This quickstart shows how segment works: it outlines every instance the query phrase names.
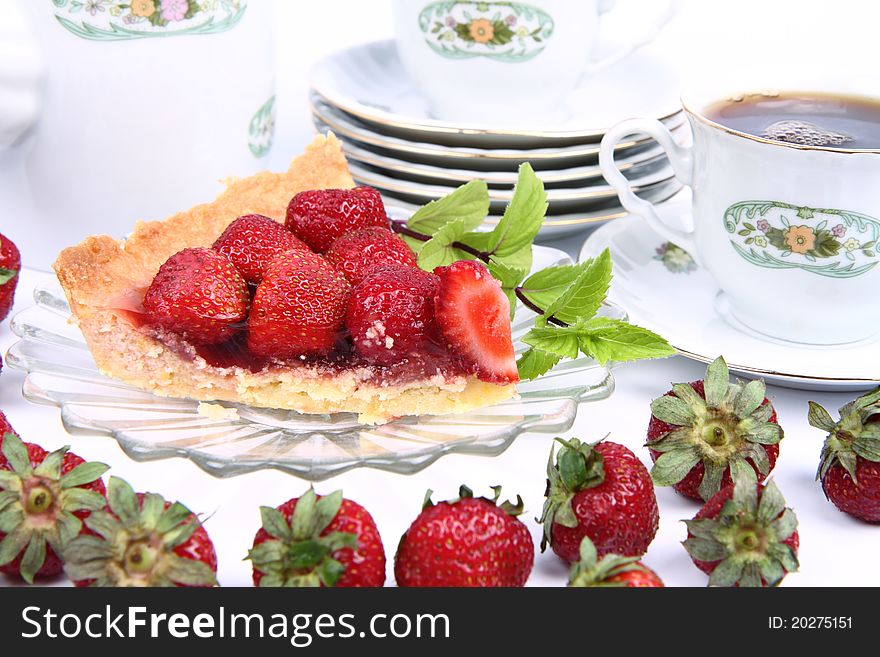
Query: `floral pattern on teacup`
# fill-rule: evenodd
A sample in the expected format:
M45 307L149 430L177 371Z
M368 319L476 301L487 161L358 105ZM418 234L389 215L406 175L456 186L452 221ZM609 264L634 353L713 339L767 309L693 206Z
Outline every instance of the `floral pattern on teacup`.
M746 201L733 204L725 211L724 223L732 245L738 254L753 264L774 269L798 269L833 278L847 278L861 275L877 265L877 242L880 237L880 221L863 214L835 209L820 209L793 205L771 201Z
M478 57L485 57L506 62L522 62L533 58L543 50L545 41L553 35L554 21L545 11L528 4L512 2L438 1L429 4L419 13L419 25L428 46L442 56L455 59Z
M655 255L653 259L660 261L667 270L672 273L689 273L694 271L698 268L696 263L690 254L679 246L671 242L665 242L655 249Z
M251 152L257 158L262 157L267 154L272 145L275 127L275 97L273 94L256 112L249 123L248 134L249 136L248 145Z
M190 34L212 34L227 31L239 23L246 9L248 0L52 0L59 24L76 36L86 39L100 41L115 41L151 37Z

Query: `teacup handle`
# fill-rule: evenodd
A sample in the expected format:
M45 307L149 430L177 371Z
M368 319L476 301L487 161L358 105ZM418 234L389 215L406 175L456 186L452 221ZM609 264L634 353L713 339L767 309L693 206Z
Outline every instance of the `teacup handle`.
M624 208L629 212L643 217L652 229L696 257L693 222L691 217L690 225L675 227L669 225L657 214L654 204L635 195L628 180L618 169L614 160L614 150L616 145L634 134L643 133L655 139L665 151L671 164L674 174L684 185L691 186L692 182L693 163L692 148L677 144L669 130L661 121L650 119L630 119L616 124L603 137L600 149L600 165L602 173L609 184L615 189Z
M680 12L681 0L668 0L666 9L647 26L643 33L629 43L617 49L613 52L597 60L590 60L582 77L585 78L623 59L655 39L662 28ZM598 7L600 17L612 12L616 4L616 0L600 0Z

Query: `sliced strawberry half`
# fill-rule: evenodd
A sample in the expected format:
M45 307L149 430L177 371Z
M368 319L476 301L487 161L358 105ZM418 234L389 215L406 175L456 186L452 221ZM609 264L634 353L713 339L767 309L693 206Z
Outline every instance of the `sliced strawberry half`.
M509 303L499 283L482 263L475 261L458 261L448 266L435 268L434 272L440 280L435 302L435 317L447 347L473 369L479 380L501 384L515 383L519 380L511 334Z

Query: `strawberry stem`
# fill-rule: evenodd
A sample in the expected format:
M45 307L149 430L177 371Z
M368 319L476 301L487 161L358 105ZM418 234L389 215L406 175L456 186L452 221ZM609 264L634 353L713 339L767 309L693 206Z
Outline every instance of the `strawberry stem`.
M391 220L391 228L393 232L410 237L417 240L425 242L430 240L431 236L414 230L409 228L404 220ZM487 264L489 264L492 253L481 251L461 242L455 241L450 245L455 248L472 255Z

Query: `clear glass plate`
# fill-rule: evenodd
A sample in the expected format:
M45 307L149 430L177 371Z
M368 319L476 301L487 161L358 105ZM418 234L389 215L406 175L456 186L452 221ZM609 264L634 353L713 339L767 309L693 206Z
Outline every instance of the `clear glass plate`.
M65 428L70 432L111 435L131 458L142 461L184 456L215 477L227 477L272 467L309 480L322 480L355 467L368 467L401 473L414 473L447 453L498 455L522 432L564 432L573 424L579 403L607 398L613 392L614 382L610 370L587 358L563 362L538 380L518 384L519 398L458 415L405 417L380 426L360 425L353 414L312 415L216 402L230 410L229 417L215 418L199 412L198 401L160 397L99 374L79 329L67 322L71 312L59 283L52 282L34 290L36 305L18 313L11 322L12 330L21 339L10 348L5 358L9 365L27 372L22 394L32 402L59 406ZM517 353L526 348L521 339L531 325L534 313L519 305L512 325ZM571 262L561 250L535 246L535 268ZM616 307L606 307L603 312L616 318L624 315Z

